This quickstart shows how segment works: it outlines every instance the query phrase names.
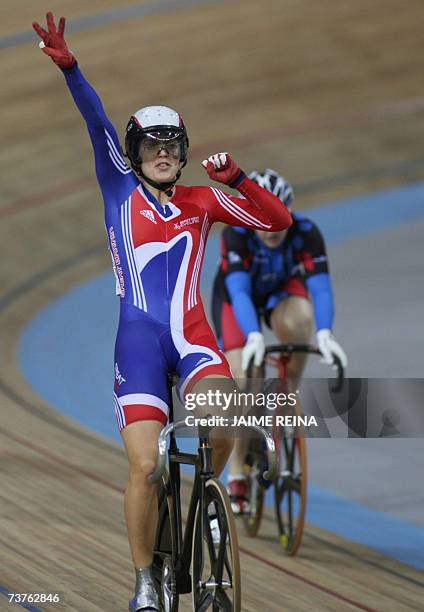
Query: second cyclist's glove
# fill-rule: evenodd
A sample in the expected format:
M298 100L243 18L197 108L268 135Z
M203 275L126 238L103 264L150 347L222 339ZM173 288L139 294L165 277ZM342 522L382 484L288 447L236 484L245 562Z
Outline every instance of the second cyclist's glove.
M254 366L259 367L262 363L264 357L265 351L265 343L263 333L256 331L249 333L247 339L246 343L242 350L242 367L243 371L246 371L252 358Z
M321 352L322 356L321 362L331 365L335 362L333 356L337 356L340 360L342 366L346 369L348 362L347 357L345 352L339 343L337 342L332 334L330 329L321 329L316 334L318 347Z
M32 23L33 28L40 37L41 41L39 46L46 55L50 56L53 62L62 69L69 69L75 64L76 60L73 54L68 48L64 38L65 22L65 18L61 17L59 21L57 29L54 21L53 12L48 12L46 16L47 26L48 31L44 30L36 21Z

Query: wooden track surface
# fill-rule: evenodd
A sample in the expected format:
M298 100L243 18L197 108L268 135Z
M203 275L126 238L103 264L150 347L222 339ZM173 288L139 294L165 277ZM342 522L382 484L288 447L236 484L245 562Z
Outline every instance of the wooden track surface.
M422 0L378 0L303 0L225 1L75 33L68 39L87 77L95 85L120 135L131 112L148 103L166 103L179 109L189 127L192 160L184 173L184 182L205 183L200 159L220 149L230 150L245 169L270 166L283 171L298 189L298 207L423 178L424 100L422 89ZM123 451L63 418L32 392L17 368L16 345L23 326L38 311L69 288L104 270L109 264L99 194L94 178L92 156L86 131L57 70L33 43L2 50L0 73L2 83L0 221L2 256L0 264L0 584L19 592L60 592L63 603L49 608L82 612L124 610L133 584L123 517L122 492L127 475ZM241 537L244 598L243 611L421 610L423 600L422 576L410 568L309 526L298 559L285 559L274 540L275 527L270 516L265 522L262 537L252 541ZM0 8L1 37L28 29L33 18L41 21L49 3L34 0L30 3L4 0ZM51 3L54 10L75 19L120 6L117 0L63 1ZM0 594L0 610L13 609Z
M42 433L35 441L31 429L39 427L38 419L15 408L18 417L0 428L2 470L2 488L0 494L2 513L0 539L4 564L0 576L10 589L22 591L31 590L60 593L63 604L44 608L70 610L121 610L130 589L132 575L122 514L122 484L125 478L126 467L123 453L112 446L108 448L94 440L82 440L72 437L72 449L69 445L69 432L63 432L59 424L44 424ZM256 539L240 538L244 600L243 610L254 612L260 610L383 610L387 611L420 610L422 602L422 577L419 573L363 548L311 527L307 529L301 553L298 558L289 559L284 556L275 540L275 525L272 517L268 514L261 529L261 537ZM16 434L16 420L27 431ZM190 610L187 597L181 609ZM189 494L186 481L183 488Z

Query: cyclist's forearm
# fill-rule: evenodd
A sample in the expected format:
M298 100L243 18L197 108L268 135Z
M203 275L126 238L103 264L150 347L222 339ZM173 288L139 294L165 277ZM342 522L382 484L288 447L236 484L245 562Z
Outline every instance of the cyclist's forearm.
M85 78L79 68L76 62L73 67L63 71L64 76L72 96L81 114L87 123L88 127L103 126L107 125L109 122L107 118L101 101L98 95Z
M232 299L232 305L237 322L246 339L250 332L256 331L260 331L260 326L256 310L251 298L247 293L239 292Z
M238 324L246 339L248 334L253 331L260 331L259 321L254 303L251 296L252 287L251 286L251 278L248 272L244 271L234 271L227 275L225 281L225 285L231 300L232 307Z
M106 204L120 204L131 192L136 183L133 174L126 164L122 156L118 137L113 126L105 114L100 98L84 77L76 64L71 68L63 71L67 83L73 98L77 106L86 122L93 148L95 157L97 178L101 187Z
M313 303L315 323L317 330L324 329L332 329L334 320L334 312L335 312L333 295L330 278L328 274L318 274L307 279L306 284Z
M211 202L213 206L211 215L214 220L233 225L266 231L280 231L289 227L292 223L292 217L286 208L278 198L271 193L261 187L242 173L240 183L234 186L243 197L230 196L218 189L212 187L211 191L217 200Z
M261 212L266 223L269 224L269 231L281 231L291 226L292 222L292 218L290 213L280 200L270 192L260 186L254 181L245 176L236 189L244 196L251 207L252 211L256 210ZM252 225L259 229L266 229L264 227Z

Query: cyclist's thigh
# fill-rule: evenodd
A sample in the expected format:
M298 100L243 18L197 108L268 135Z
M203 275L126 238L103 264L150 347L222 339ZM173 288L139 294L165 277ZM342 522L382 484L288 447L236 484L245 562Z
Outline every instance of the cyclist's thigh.
M176 365L176 370L181 380L180 389L180 394L184 395L189 392L198 381L206 377L217 377L232 378L231 371L225 356L218 347L215 337L208 323L202 307L198 306L191 310L185 318L184 330L173 330L173 336L179 355Z
M121 317L115 347L115 384L114 388L115 410L120 431L134 423L142 421L156 421L163 425L167 423L169 401L168 384L167 380L168 366L161 342L163 331L163 326L141 312L133 321Z
M214 324L218 334L218 341L219 345L225 353L227 359L234 378L240 380L246 378L241 367L241 358L242 348L245 343L244 335L239 326L237 321L231 304L220 298L214 297Z
M232 373L237 382L245 380L246 374L242 369L242 348L237 348L232 350L226 351L225 355L228 361Z
M219 299L216 297L214 301L214 325L217 332L219 346L226 352L243 347L245 340L244 335L237 321L231 304L223 299Z

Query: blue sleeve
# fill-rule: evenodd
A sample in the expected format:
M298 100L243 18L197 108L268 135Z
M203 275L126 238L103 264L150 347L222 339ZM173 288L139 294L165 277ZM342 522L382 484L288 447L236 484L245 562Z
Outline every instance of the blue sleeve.
M130 194L138 183L132 171L125 162L121 153L119 141L115 130L105 113L100 99L94 90L86 80L76 63L71 69L63 71L69 90L81 114L85 120L92 143L95 157L96 173L106 206L111 205L120 205Z
M322 273L320 274L312 275L306 279L306 284L313 303L315 322L317 331L321 329L332 329L334 317L334 303L330 277L328 273Z
M245 337L252 331L261 331L257 314L251 295L252 291L250 274L247 272L237 271L229 274L225 279L225 285L230 296L232 305L236 319Z

